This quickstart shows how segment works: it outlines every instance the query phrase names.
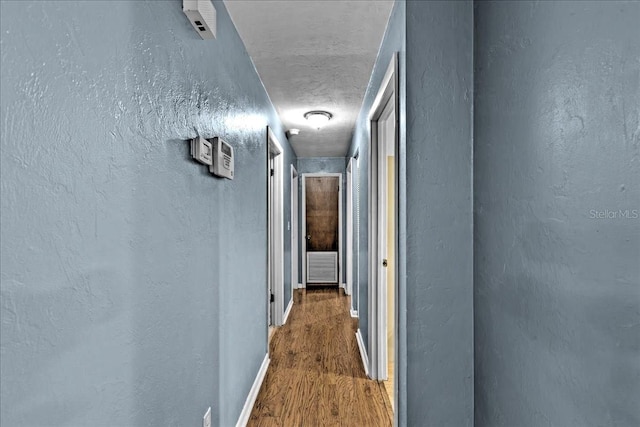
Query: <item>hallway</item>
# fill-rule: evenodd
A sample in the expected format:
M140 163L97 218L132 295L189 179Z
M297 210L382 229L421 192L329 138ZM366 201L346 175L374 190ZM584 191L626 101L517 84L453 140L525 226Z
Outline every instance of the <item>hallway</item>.
M393 414L383 384L366 378L355 337L356 321L349 316L349 300L342 289L328 288L311 289L299 289L294 291L294 304L286 324L275 332L270 344L270 354L271 362L251 415L248 426L291 426L342 425L379 426L392 425Z

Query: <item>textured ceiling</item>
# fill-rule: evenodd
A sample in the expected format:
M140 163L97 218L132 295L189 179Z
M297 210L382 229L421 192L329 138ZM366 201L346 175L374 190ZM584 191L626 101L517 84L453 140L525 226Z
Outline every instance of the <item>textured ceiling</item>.
M298 157L341 157L346 155L360 107L393 4L393 0L251 0L225 0L226 6L286 129L299 128L301 133L289 139ZM308 125L302 114L311 110L326 110L333 114L332 120L319 131Z

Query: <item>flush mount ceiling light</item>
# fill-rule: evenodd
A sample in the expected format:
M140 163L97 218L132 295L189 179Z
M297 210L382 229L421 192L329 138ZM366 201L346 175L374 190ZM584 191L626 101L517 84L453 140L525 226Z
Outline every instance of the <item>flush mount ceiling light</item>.
M305 119L307 119L312 126L319 129L323 126L328 123L328 121L332 118L332 114L326 111L316 110L318 111L310 111L304 114Z

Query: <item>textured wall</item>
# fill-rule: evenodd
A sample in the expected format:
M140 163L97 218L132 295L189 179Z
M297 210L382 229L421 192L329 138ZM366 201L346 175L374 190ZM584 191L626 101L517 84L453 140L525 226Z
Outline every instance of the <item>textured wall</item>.
M213 407L215 425L234 425L266 350L266 175L266 125L271 125L287 149L286 170L293 157L273 108L222 4L218 1L218 40L201 41L181 11L181 0L115 2L1 2L1 225L1 398L0 423L4 426L32 426L44 420L51 426L199 425L207 406ZM236 149L236 178L232 181L217 179L190 159L187 139L197 134L224 136Z
M475 201L475 316L476 426L640 426L640 219L632 212L640 207L640 2L561 2L480 2L476 6ZM630 209L628 218L618 212Z
M442 1L407 1L406 45L407 53L406 80L407 102L406 109L407 132L406 149L406 318L407 353L407 425L460 426L473 425L473 332L472 133L473 66L472 62L473 8L471 1L452 2Z
M402 211L406 203L405 189L403 183L405 172L404 158L405 148L405 79L404 75L406 67L405 42L406 4L405 0L398 0L394 5L378 55L368 85L356 125L351 146L348 152L348 157L359 156L360 216L359 239L359 253L354 253L354 272L356 267L355 258L359 257L358 282L354 282L353 292L359 294L359 326L366 348L369 344L368 305L368 222L367 213L368 205L369 141L368 116L392 57L396 51L399 55L399 109L398 113L400 138L400 184L400 207ZM406 371L406 335L400 334L398 347L399 357L397 362L400 388L398 395L399 407L397 409L400 425L406 425ZM404 329L405 298L404 298L406 281L404 271L405 264L399 262L400 276L399 285L399 328ZM402 259L406 245L405 218L401 213L398 219L400 230L399 236L400 244L398 259Z

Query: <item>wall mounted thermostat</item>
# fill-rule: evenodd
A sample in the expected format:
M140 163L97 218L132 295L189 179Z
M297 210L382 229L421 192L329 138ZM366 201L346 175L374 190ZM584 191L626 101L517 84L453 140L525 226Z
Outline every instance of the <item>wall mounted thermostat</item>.
M213 150L212 143L206 140L205 138L199 136L196 138L191 140L191 154L194 159L206 165L212 165L213 155Z
M210 172L216 175L230 179L234 179L234 159L233 148L219 137L215 137L213 140L213 164L209 168Z

